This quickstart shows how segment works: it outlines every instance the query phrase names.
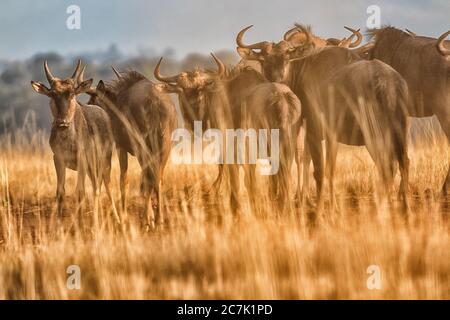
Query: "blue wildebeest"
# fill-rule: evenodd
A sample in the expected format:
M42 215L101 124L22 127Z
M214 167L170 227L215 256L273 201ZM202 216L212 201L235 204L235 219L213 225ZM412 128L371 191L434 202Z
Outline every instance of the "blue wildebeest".
M290 170L295 150L292 144L298 134L298 121L301 110L300 102L287 86L269 82L258 72L250 68L237 66L231 70L227 71L224 65L216 56L212 55L218 67L217 71L199 69L191 72L184 72L176 76L166 77L162 76L160 72L161 59L154 71L155 78L165 83L167 90L178 93L181 108L186 121L192 123L196 120L210 123L210 127L222 130L242 128L263 129L280 129L280 171L275 175L271 176L271 193L277 200L280 211L284 210L285 206L289 204ZM227 169L231 191L230 201L232 213L237 214L240 210L240 204L238 199L239 189L239 165L228 165L219 167L219 176L215 183L220 184L223 170ZM254 189L255 165L245 165L245 182L252 206L256 202Z
M298 47L305 44L307 40L312 42L316 48L322 48L328 46L336 46L348 48L356 48L361 44L363 37L358 28L358 30L345 26L344 28L353 33L350 37L341 39L333 38L324 39L315 35L311 32L307 36L297 25L286 32L283 37L284 40L294 47ZM300 177L300 169L299 167L298 178L297 194L300 201L304 196L308 197L309 181L309 164L311 160L306 141L304 141L303 146L304 148L303 155L299 161L299 165L303 164L303 174L301 175L303 179L303 184L301 184ZM306 28L311 31L311 27ZM352 40L356 37L355 41ZM305 124L302 125L306 128Z
M144 213L139 215L142 228L154 227L154 223L163 224L164 220L163 214L162 191L164 172L171 150L171 135L176 126L176 109L169 96L158 88L154 83L138 72L130 71L120 73L113 69L119 79L107 84L100 81L96 88L87 92L91 97L89 102L101 106L109 115L111 119L113 134L119 156L120 170L120 184L122 203L122 210L126 216L128 177L128 154L136 156L142 170L141 188L145 201Z
M84 71L81 67L80 60L71 78L61 79L53 76L45 60L44 65L45 76L50 84L50 88L41 83L33 81L31 83L34 90L39 93L49 97L53 121L50 138L50 145L54 155L54 163L57 175L57 194L58 214L62 215L65 192L65 173L67 168L77 171L78 175L77 185L79 221L81 225L81 207L85 194L85 176L88 175L92 183L94 194L94 218L95 226L98 227L98 217L99 195L102 183L103 182L112 204L113 211L116 222L120 223L114 203L110 188L111 159L113 147L113 143L109 118L105 111L94 105L83 105L77 101L77 96L89 90L93 80L82 81Z

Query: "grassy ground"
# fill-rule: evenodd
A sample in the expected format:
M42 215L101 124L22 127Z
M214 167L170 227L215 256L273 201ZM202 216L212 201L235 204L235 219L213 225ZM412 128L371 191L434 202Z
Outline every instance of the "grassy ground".
M117 233L106 223L95 239L79 237L68 232L75 204L74 193L76 174L70 171L67 178L67 200L64 220L55 219L55 176L50 150L31 147L42 143L38 140L21 148L3 143L0 153L0 212L2 231L0 251L0 299L74 299L181 298L292 299L317 298L321 299L372 298L393 299L450 298L450 229L448 200L438 198L438 192L447 171L448 151L446 142L424 145L411 150L411 213L406 217L397 208L397 202L389 207L377 198L378 175L366 151L360 148L341 148L338 157L336 188L340 205L340 211L330 212L327 208L318 216L309 206L298 207L293 215L277 217L267 196L261 198L260 204L265 210L256 217L248 208L244 189L241 197L244 204L244 213L239 221L233 221L226 203L227 189L223 189L217 197L207 193L217 173L215 166L168 166L164 187L166 224L165 229L143 234L133 229L125 235ZM130 194L129 213L133 217L144 207L138 195L139 167L133 159L130 170ZM69 275L65 272L70 265L79 265L81 272L81 290L69 290L65 284ZM367 268L372 265L378 266L381 273L381 290L369 290ZM114 157L113 187L115 198L119 199L117 158ZM102 194L102 212L106 217L111 208L106 195ZM260 178L261 191L265 191L266 182Z

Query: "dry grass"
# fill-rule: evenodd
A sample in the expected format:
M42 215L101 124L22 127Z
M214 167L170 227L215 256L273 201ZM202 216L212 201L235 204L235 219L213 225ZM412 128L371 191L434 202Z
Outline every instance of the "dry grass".
M0 249L0 299L99 299L157 298L316 299L379 298L388 299L450 298L450 239L449 204L435 198L447 170L448 152L446 142L421 147L411 151L411 192L412 212L407 218L394 208L389 208L376 198L377 173L364 148L341 148L338 158L337 188L341 209L338 213L326 211L318 217L309 207L298 208L294 216L278 217L269 209L256 217L247 209L239 221L233 221L226 206L226 189L216 198L206 193L216 174L216 167L169 166L165 180L166 216L169 222L164 229L145 234L133 231L125 235L115 233L106 225L96 239L81 238L66 231L69 224L54 220L55 174L49 149L13 146L3 142L0 157L0 213L3 237ZM137 163L132 160L130 172L130 214L135 215L143 207L137 194L139 171ZM80 265L82 290L68 290L66 286L66 268L70 265ZM382 272L382 290L369 290L366 285L368 265L378 265ZM68 200L64 221L69 221L75 205L73 194L76 176L73 172L68 174L67 187ZM119 198L117 161L115 156L113 177L114 193ZM106 195L102 193L102 208L105 213L110 208ZM270 209L269 199L262 198L260 204ZM246 204L245 190L241 197ZM31 145L40 143L38 137Z

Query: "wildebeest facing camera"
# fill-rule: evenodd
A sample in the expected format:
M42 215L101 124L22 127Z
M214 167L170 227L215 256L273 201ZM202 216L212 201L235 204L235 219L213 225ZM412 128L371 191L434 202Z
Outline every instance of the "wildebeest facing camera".
M28 1L0 3L0 300L120 300L125 299L176 300L175 304L152 304L177 317L241 317L269 318L287 310L276 300L343 299L450 299L450 240L450 150L450 48L449 1L440 0L424 5L418 1L398 2L383 0L377 2L284 0L262 4L255 0L237 2L221 0L119 1L34 2Z

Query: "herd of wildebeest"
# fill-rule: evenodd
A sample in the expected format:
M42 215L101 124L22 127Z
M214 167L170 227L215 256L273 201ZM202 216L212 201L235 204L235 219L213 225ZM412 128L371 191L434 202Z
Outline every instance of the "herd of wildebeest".
M161 190L164 172L172 146L171 134L177 127L176 108L168 94L176 93L186 126L191 129L194 121L201 121L206 126L223 130L230 128L279 129L280 151L279 172L269 178L269 192L281 212L289 208L293 181L291 171L294 159L297 165L297 196L303 199L308 182L306 176L312 159L318 208L324 203L323 184L325 173L329 180L330 204L335 205L333 178L335 172L338 143L356 146L365 146L377 166L385 192L391 192L396 169L400 169L401 180L398 196L403 206L408 209L408 187L409 163L407 143L408 117L423 117L436 116L446 136L450 140L450 41L446 40L450 31L445 32L439 39L419 35L390 26L369 30L369 41L362 46L363 37L359 30L346 27L353 34L341 40L333 38L325 39L314 35L310 27L297 24L278 42L245 43L244 36L251 26L239 32L236 39L237 50L242 59L237 65L228 68L212 53L217 70L199 68L171 76L161 75L162 57L154 71L154 77L161 83L154 83L138 72L131 70L120 72L113 68L118 79L92 87L93 79L85 80L80 60L71 78L61 79L54 76L46 61L43 69L51 87L32 81L33 90L49 97L53 120L50 140L57 176L57 212L63 214L65 171L69 168L78 172L77 191L80 204L84 199L86 173L91 180L94 192L94 217L98 212L98 197L103 182L112 204L113 215L118 224L126 220L128 177L128 153L136 157L142 169L141 191L145 201L145 209L140 215L142 225L147 227L163 222ZM241 207L239 196L239 165L219 165L219 173L212 190L219 190L224 176L230 187L230 208L233 213L239 214ZM116 210L110 187L111 160L115 144L120 164L121 209ZM257 204L258 198L255 186L255 165L244 165L245 184L252 207ZM442 193L448 196L450 185L450 168L442 186ZM77 102L77 95L87 93L91 97L87 105ZM304 141L300 142L300 131L304 130ZM322 141L325 141L326 162L324 156Z

